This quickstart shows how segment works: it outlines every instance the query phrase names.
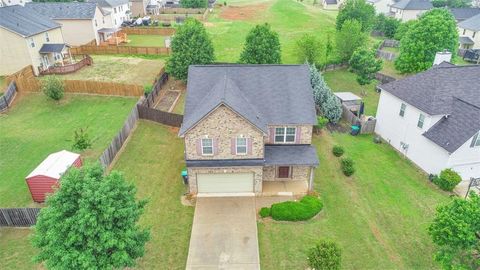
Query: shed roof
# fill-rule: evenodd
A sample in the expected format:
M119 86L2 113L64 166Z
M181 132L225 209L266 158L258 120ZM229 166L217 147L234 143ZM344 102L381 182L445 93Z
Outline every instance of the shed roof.
M64 150L51 154L44 160L26 177L27 179L36 176L47 176L52 178L59 179L64 172L81 156L75 153Z
M53 29L62 27L61 25L55 22L49 18L39 14L33 10L19 5L15 5L13 6L8 6L0 8L0 27L8 30L24 37L28 37Z
M96 3L91 2L30 2L26 3L25 7L30 8L39 13L52 19L80 19L82 20L87 19L89 20L94 18L97 5Z
M362 100L362 98L356 95L351 92L335 92L334 95L338 97L341 101L353 101Z

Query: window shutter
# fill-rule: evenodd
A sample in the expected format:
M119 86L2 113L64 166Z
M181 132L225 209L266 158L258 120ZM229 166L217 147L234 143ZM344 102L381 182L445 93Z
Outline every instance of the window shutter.
M202 155L201 143L201 139L197 139L196 147L197 155Z
M217 155L218 153L218 139L213 139L213 151L214 155Z
M470 148L473 148L474 147L478 137L480 133L480 131L478 132L474 135L474 136L470 146Z
M252 153L253 142L252 138L247 138L247 151L248 155L251 155Z
M234 155L236 154L236 138L232 138L231 141L231 154Z
M301 140L301 127L296 127L296 138L295 142L296 144L300 144Z
M269 133L270 137L270 143L274 143L275 141L274 142L275 132L275 128L271 128L269 129L270 135Z

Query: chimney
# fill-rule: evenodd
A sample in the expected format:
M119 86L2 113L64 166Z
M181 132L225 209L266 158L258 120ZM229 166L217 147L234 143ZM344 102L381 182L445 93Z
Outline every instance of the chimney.
M437 65L443 62L451 62L452 54L452 53L447 50L442 51L444 52L437 52L434 60L433 65Z

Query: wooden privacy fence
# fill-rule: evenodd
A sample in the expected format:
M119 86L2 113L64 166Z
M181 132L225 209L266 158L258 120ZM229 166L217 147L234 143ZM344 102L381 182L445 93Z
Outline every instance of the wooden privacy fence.
M342 114L342 118L346 120L349 124L354 125L359 125L361 126L360 133L362 134L366 134L373 133L375 129L376 121L377 120L373 118L371 119L361 119L358 117L351 111L349 109L345 104L342 104L342 110L343 108Z
M161 14L203 14L206 9L204 8L161 8L160 11Z
M19 71L6 77L6 82L9 83L13 81L15 81L17 89L17 91L21 92L24 91L38 91L40 88L40 81L36 78L31 65L25 67Z
M171 36L176 32L175 28L164 28L144 27L125 27L127 28L122 28L121 32L123 32L129 35L154 35Z
M154 55L170 55L170 48L162 47L147 47L125 46L99 46L83 45L78 47L72 47L70 50L71 54L77 55L80 54L133 54Z
M382 84L388 83L396 80L397 79L388 75L382 74L384 73L377 72L375 75L375 79L379 81Z
M324 66L319 70L322 71L331 71L345 68L349 66L349 64L347 63L341 63L337 64L329 64Z
M70 93L79 93L92 94L105 95L128 96L142 96L144 92L144 88L140 85L128 84L109 82L91 81L77 80L64 80L65 88L65 92Z
M89 66L93 64L93 59L89 56L84 54L84 58L80 61L76 63L62 66L59 66L51 67L47 69L40 72L41 75L58 74L66 74L75 72L88 65Z
M389 39L385 39L382 43L381 47L399 47L400 43L398 40Z
M32 226L36 224L37 217L39 213L41 208L0 208L0 227L28 227Z
M149 120L163 124L175 127L180 127L183 121L183 115L162 111L142 105L138 104L140 105L137 105L139 116L139 118Z
M376 57L379 57L389 61L393 61L397 56L396 54L392 52L386 51L380 49L376 51Z
M11 81L3 95L4 96L0 96L0 112L1 112L7 109L15 97L17 92L17 90L16 85L14 81Z

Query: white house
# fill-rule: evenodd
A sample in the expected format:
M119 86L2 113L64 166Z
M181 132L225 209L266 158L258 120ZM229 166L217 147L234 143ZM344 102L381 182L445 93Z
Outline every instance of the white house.
M8 6L19 5L23 6L27 3L33 1L31 0L0 0L0 7Z
M383 14L387 15L390 14L390 6L394 3L396 3L392 0L367 0L366 2L373 6L374 6L375 9L377 14Z
M464 180L474 177L480 177L480 65L457 66L444 62L424 72L380 86L381 92L377 113L377 121L375 132L422 169L429 174L437 174L445 168L451 168L459 173Z
M109 14L110 18L113 28L119 28L123 22L130 19L131 12L130 8L131 4L130 4L129 0L87 0L87 2L94 2L98 4L102 8L104 12Z
M323 0L322 3L323 9L330 10L338 10L343 2L342 0Z
M429 10L433 8L433 6L431 2L427 0L400 0L390 6L390 15L403 22L416 19L422 14Z
M471 17L458 23L457 27L458 27L459 34L460 48L463 49L480 49L480 14Z

